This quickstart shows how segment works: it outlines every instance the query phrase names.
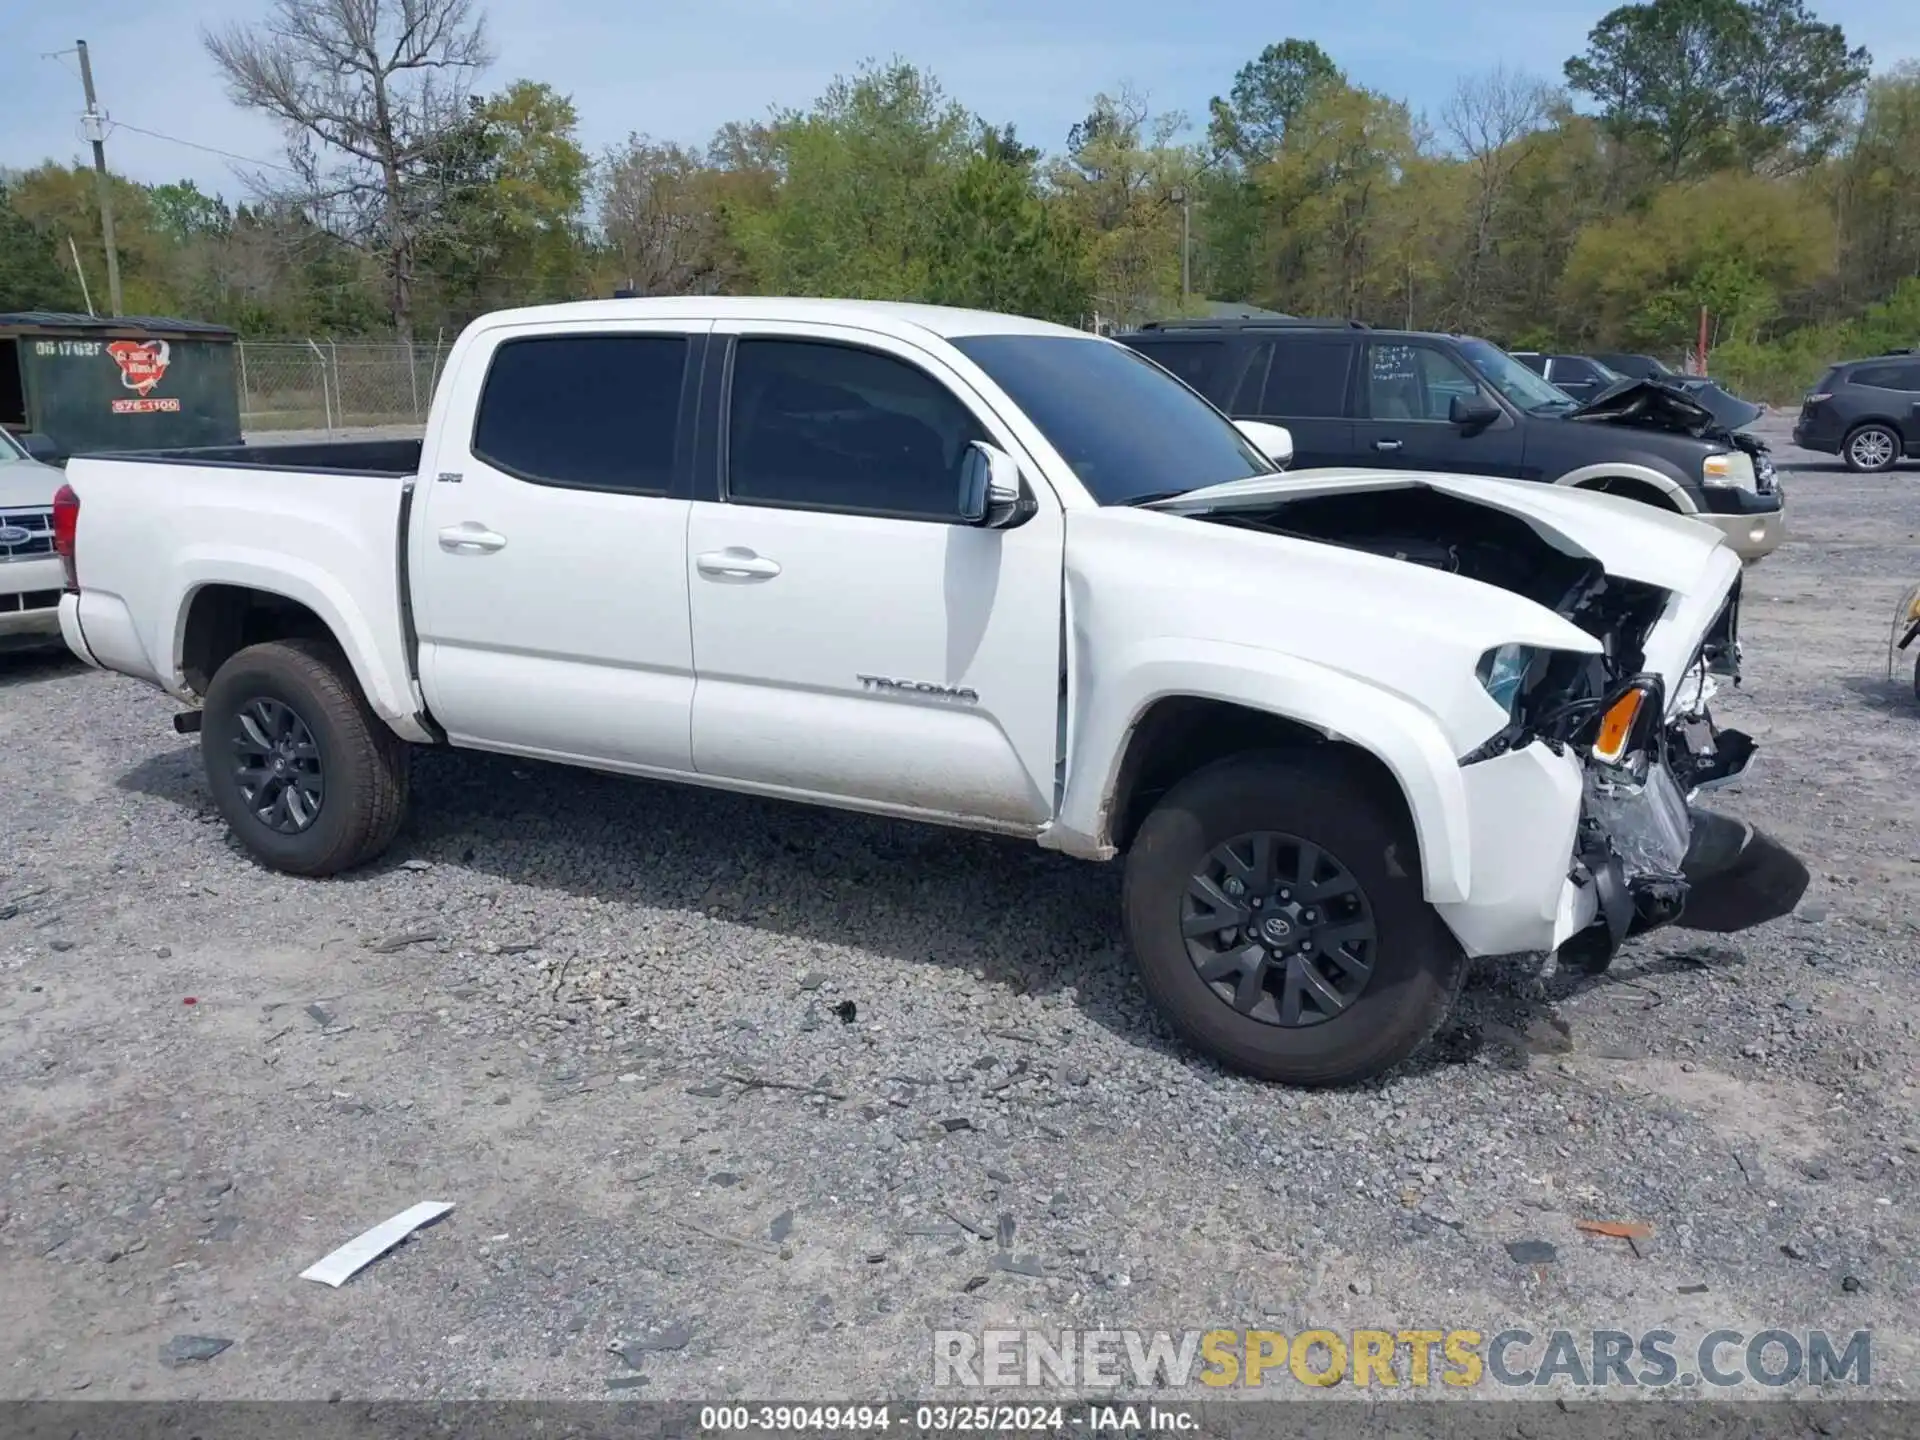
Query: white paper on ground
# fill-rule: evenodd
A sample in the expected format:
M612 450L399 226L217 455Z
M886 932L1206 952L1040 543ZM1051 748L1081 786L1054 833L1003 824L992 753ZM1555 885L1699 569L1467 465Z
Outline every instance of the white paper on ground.
M301 1273L300 1278L317 1281L336 1288L416 1230L450 1212L455 1207L449 1202L430 1201L418 1204L361 1234L329 1254Z

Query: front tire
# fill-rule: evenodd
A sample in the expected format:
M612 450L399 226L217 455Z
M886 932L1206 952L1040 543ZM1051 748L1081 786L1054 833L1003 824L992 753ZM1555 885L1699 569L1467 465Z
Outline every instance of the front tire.
M1311 757L1247 754L1210 765L1174 786L1144 822L1128 855L1123 902L1128 939L1150 997L1185 1041L1227 1066L1263 1079L1304 1086L1348 1084L1388 1070L1424 1043L1443 1024L1465 978L1465 954L1423 895L1419 855L1409 819L1359 768L1322 754Z
M202 758L213 797L239 843L263 866L300 876L326 876L349 870L386 850L404 819L409 781L409 748L370 709L342 654L331 644L306 638L255 644L236 653L219 668L206 692L201 729Z
M1902 439L1887 426L1869 423L1849 433L1842 447L1842 455L1847 468L1858 473L1877 473L1892 469L1899 460L1902 449Z

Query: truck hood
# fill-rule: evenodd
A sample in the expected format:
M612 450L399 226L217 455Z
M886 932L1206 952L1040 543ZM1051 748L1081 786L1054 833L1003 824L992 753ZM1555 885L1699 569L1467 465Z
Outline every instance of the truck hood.
M1428 489L1517 517L1562 553L1592 559L1610 574L1684 595L1706 580L1713 550L1724 548L1722 537L1709 526L1631 499L1533 482L1432 472L1332 468L1275 474L1206 487L1156 502L1149 507L1192 516L1263 510L1277 502L1329 495Z
M50 508L56 491L65 479L62 471L30 460L0 460L0 509Z

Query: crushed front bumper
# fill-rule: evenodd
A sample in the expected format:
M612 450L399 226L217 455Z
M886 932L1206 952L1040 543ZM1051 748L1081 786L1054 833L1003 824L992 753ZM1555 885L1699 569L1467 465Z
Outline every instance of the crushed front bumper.
M1744 777L1757 749L1745 734L1682 719L1666 725L1667 754L1650 762L1639 776L1584 763L1571 746L1540 742L1464 768L1470 811L1472 870L1467 899L1436 907L1469 956L1551 951L1587 968L1603 968L1626 936L1667 924L1722 932L1743 929L1789 914L1806 890L1809 874L1790 854L1752 827L1695 805L1695 798Z

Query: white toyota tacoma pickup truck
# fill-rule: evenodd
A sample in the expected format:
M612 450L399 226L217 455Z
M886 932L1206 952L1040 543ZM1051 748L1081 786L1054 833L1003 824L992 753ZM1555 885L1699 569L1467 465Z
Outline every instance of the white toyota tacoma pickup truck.
M1284 472L1285 431L1234 424L1155 364L1104 338L1006 316L894 304L676 297L499 312L469 326L453 350L422 442L249 448L74 459L56 513L69 579L59 618L82 659L156 684L192 707L175 724L199 733L209 787L242 844L265 865L307 876L336 873L380 855L403 822L412 745L449 744L1005 833L1093 861L1125 854L1124 927L1148 991L1183 1037L1227 1064L1295 1084L1349 1081L1392 1066L1437 1029L1476 954L1554 951L1600 965L1627 933L1701 910L1705 926L1732 929L1791 910L1807 878L1787 856L1754 895L1756 836L1687 802L1746 767L1752 742L1707 720L1712 677L1736 668L1739 561L1710 529L1627 500L1490 479L1400 472Z

